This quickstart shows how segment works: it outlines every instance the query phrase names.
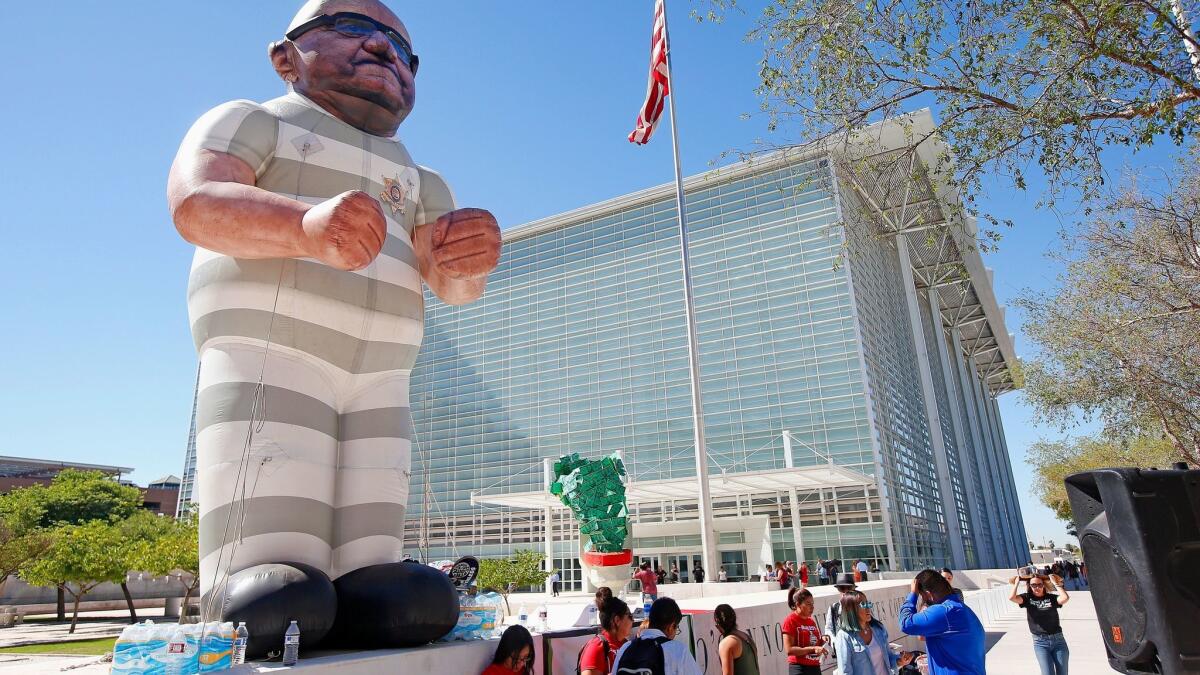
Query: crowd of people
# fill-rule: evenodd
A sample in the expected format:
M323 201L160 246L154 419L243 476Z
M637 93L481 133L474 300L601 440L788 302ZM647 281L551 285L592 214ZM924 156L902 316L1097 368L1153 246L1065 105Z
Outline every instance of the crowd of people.
M771 565L766 565L761 575L754 575L751 579L778 583L780 589L805 588L811 585L828 585L843 572L843 561L836 559L818 559L811 568L807 561L778 561ZM691 571L690 578L681 573L677 565L671 565L668 570L647 562L642 562L632 578L641 582L643 587L685 582L703 583L707 577L704 570L698 563ZM845 573L851 574L856 582L869 581L878 571L877 565L858 558L847 567ZM731 579L725 567L720 566L715 581L726 582ZM647 569L649 574L643 574ZM651 594L658 597L656 592Z
M771 565L767 565L761 577L763 581L774 581L780 584L780 589L805 588L811 585L827 585L843 573L843 562L838 559L818 559L814 566L816 570L816 584L810 584L811 569L806 561L800 561L798 565L793 561L778 561ZM872 574L878 574L878 566L869 564L863 559L857 559L846 571L858 582L868 581Z
M1061 587L1070 590L1086 590L1088 587L1086 562L1082 561L1077 562L1070 560L1057 560L1049 565L1042 565L1041 574L1048 577L1057 577L1063 582Z
M825 612L823 626L816 621L814 596L807 586L808 565L777 564L769 569L770 578L786 588L789 613L779 622L789 675L821 675L823 659L833 658L837 675L890 675L916 671L917 660L930 675L983 675L985 671L985 637L982 622L964 602L963 591L955 587L953 571L925 569L915 576L898 614L900 633L921 638L925 651L906 651L892 641L887 629L874 614L874 603L856 586L870 574L859 569L857 561L850 572L817 575L831 581L840 594ZM650 672L665 675L699 675L702 671L686 645L675 641L683 615L675 599L657 596L658 574L645 562L635 574L651 607L638 628L629 606L605 587L594 596L601 628L579 652L576 672L582 675ZM1012 578L1010 600L1025 609L1042 675L1067 675L1068 650L1057 611L1071 599L1061 574L1029 565ZM717 605L712 619L720 636L716 646L722 675L759 675L759 655L753 637L738 626L736 612L729 604ZM527 629L517 624L506 630L484 675L531 675L534 650L532 638ZM1076 565L1077 579L1087 574ZM817 565L820 570L838 569L834 566ZM1070 574L1066 564L1060 571Z

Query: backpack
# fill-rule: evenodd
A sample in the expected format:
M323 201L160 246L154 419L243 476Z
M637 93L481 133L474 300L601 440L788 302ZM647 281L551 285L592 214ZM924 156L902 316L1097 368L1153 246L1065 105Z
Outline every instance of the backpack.
M582 675L581 663L582 653L587 650L592 643L599 640L602 645L604 652L605 666L607 668L611 650L607 640L601 635L597 635L592 638L579 652L577 656L577 661L575 675Z
M838 623L840 615L840 603L835 602L830 608L830 620L824 631L829 634L831 638L836 637L838 630ZM826 647L831 657L836 657L836 652L832 638L830 642Z
M647 639L643 638L635 639L629 644L616 667L613 675L666 675L665 666L665 655L662 645L671 640L665 636Z

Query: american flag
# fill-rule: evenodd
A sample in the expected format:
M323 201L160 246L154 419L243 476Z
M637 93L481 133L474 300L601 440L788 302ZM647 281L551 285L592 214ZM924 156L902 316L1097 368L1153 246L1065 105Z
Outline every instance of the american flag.
M654 15L651 56L646 99L639 113L635 128L629 135L629 141L638 144L644 144L648 142L656 127L663 113L666 98L669 94L669 82L667 62L667 44L665 10L663 0L656 0Z

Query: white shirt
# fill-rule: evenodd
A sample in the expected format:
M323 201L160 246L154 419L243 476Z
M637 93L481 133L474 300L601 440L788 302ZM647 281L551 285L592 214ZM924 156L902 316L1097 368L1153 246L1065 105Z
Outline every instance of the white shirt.
M672 640L662 644L664 655L665 675L703 675L696 661L686 646L680 642ZM614 658L614 665L611 675L616 675L622 655L634 640L629 640L619 649ZM651 628L646 628L638 639L650 639L666 636L661 631Z
M890 672L889 658L886 652L887 647L881 643L878 631L873 631L873 638L871 644L867 646L867 652L873 667L877 675L888 675Z

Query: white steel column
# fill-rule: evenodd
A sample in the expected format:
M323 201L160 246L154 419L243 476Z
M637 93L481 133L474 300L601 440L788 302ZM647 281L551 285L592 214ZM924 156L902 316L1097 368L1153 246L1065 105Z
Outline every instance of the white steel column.
M1005 446L1001 440L999 412L994 398L989 395L986 400L991 424L991 432L995 441L997 464L1001 474L1001 485L1005 495L1009 518L1009 530L1008 547L1014 557L1011 565L1018 565L1023 563L1021 552L1024 543L1019 545L1018 525L1019 507L1010 464Z
M555 555L553 539L553 507L545 507L544 512L545 525L544 542L546 561L546 571L549 572L554 569L554 563ZM543 458L545 490L549 493L550 487L554 480L553 458ZM546 586L547 592L551 591L549 579L546 579ZM584 586L586 590L586 580Z
M939 329L935 339L946 393L951 405L951 420L954 433L959 466L966 494L967 506L970 512L971 531L976 557L975 566L982 566L982 558L978 525L981 519L979 499L975 489L974 474L967 469L974 466L975 462L963 462L967 454L965 447L966 442L959 397L961 393L952 373L957 373L956 365L951 363L944 331ZM928 295L929 308L935 324L940 328L941 324L940 300L936 289L930 288Z
M804 554L797 489L793 487L789 489L790 514L792 522L792 530L796 554L797 565L805 559ZM793 446L789 431L785 429L783 433L785 468L794 468Z
M1000 535L994 498L991 493L992 477L986 457L986 452L979 427L979 413L968 370L974 367L973 360L963 355L961 348L961 336L959 328L953 326L950 332L956 355L955 364L960 386L960 391L967 408L967 426L971 433L976 471L979 475L983 489L979 506L988 523L988 536L983 543L986 547L988 557L979 562L985 568L1000 568L1000 557L996 549L996 538Z
M1018 564L1025 562L1028 548L1028 538L1019 501L1019 493L1016 493L1014 485L1014 495L1017 499L1015 504L1016 528L1018 537L1016 542L1019 553L1023 554ZM998 399L993 398L993 404L995 408L995 414L997 421L997 429L1003 455L1008 465L1008 474L1011 480L1013 476L1011 465L1011 457L1009 453L1001 417L999 412Z
M901 281L904 287L911 330L913 337L922 391L935 463L935 467L943 504L943 514L950 543L952 566L959 570L965 566L965 555L962 539L962 530L950 475L945 446L923 328L906 236L902 234L895 238L901 270Z
M978 371L973 369L971 373L979 414L980 428L984 438L984 446L992 472L990 484L993 489L994 504L999 525L995 533L996 541L1004 546L997 548L1005 558L1001 561L1003 567L1014 566L1024 561L1013 562L1010 542L1011 536L1006 491L1003 484L1002 468L999 462L987 399L988 395Z

